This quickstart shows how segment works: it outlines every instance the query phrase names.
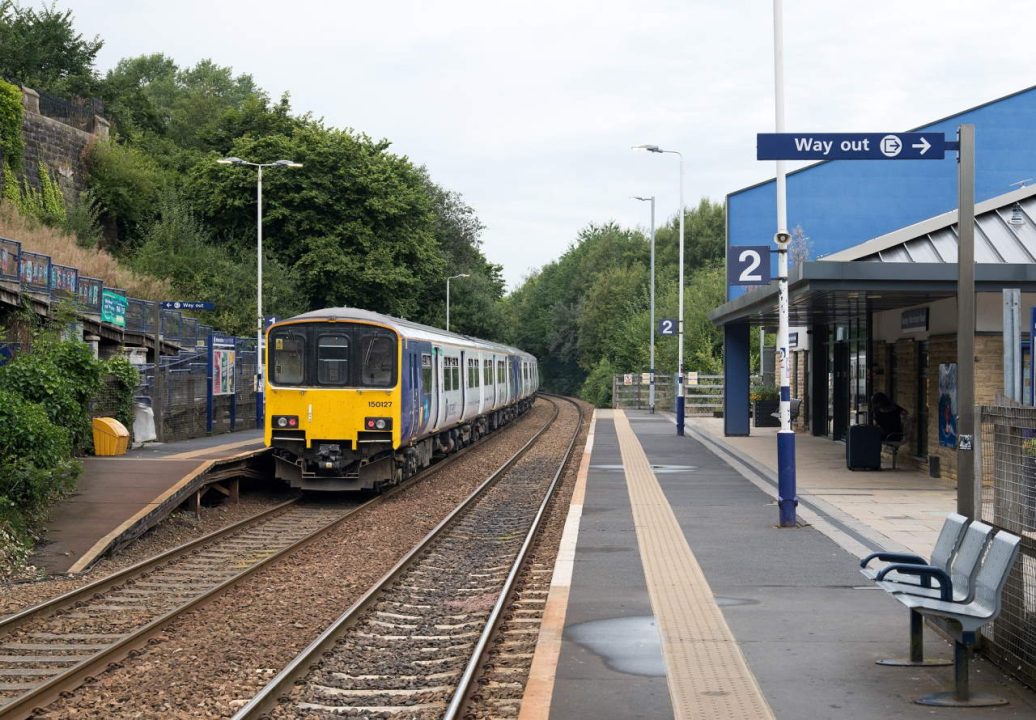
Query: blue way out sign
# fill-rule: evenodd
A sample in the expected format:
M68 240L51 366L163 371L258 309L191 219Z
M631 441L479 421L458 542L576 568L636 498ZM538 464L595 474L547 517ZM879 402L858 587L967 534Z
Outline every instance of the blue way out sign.
M936 132L898 133L758 133L757 138L757 160L898 160L943 159L946 151L945 134Z

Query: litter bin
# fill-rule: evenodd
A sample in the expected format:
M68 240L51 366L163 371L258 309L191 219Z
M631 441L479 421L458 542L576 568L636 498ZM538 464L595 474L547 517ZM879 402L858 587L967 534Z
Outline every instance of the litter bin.
M118 420L108 417L93 418L92 426L95 456L113 456L125 454L128 448L129 432Z

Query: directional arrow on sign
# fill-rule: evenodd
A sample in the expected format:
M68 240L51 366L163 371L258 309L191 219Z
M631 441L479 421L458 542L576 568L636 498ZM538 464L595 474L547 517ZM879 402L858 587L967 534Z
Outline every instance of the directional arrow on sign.
M920 153L922 156L930 149L931 145L925 137L921 137L920 142L912 144L911 147L915 149L919 149Z

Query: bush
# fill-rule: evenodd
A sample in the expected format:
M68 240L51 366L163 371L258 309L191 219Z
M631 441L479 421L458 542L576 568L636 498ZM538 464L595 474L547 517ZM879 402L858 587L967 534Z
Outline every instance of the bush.
M91 448L91 434L86 405L100 386L100 364L93 358L86 344L75 342L60 342L51 344L49 340L37 338L34 352L19 355L0 369L0 387L42 406L50 420L68 433L71 451L82 451Z
M137 389L140 383L140 375L138 369L122 356L115 356L104 362L104 372L115 381L116 407L115 418L128 429L132 431L134 414L134 401Z
M22 92L20 88L4 81L0 80L0 154L3 158L7 166L14 170L20 169L24 152L24 143L22 130L24 110Z
M105 219L117 228L117 243L125 246L139 239L143 225L150 219L158 199L162 181L160 170L153 161L138 150L111 142L97 142L92 146L87 159L89 189Z
M0 519L6 520L16 531L24 532L28 526L43 518L51 498L71 489L81 466L70 457L71 448L69 434L64 428L54 423L43 406L27 400L18 393L6 388L0 388L0 501Z
M608 358L602 358L592 369L584 382L580 391L580 395L583 399L597 407L605 408L611 406L612 400L612 386L615 369Z

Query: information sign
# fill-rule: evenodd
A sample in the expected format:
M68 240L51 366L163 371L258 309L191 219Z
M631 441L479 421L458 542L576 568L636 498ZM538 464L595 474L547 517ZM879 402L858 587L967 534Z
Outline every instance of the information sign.
M676 319L665 318L658 321L658 334L664 336L675 336L677 333L677 323Z
M108 289L103 289L101 296L101 321L122 328L126 328L126 315L128 308L128 302L126 297Z
M770 247L763 245L758 246L728 246L727 251L727 278L728 286L735 285L767 285L772 281L769 256Z
M215 309L215 303L210 301L162 301L160 304L161 309L174 310L201 310L210 311Z
M757 160L913 160L923 159L932 160L944 159L946 150L945 134L937 132L908 132L900 133L757 133Z

